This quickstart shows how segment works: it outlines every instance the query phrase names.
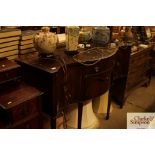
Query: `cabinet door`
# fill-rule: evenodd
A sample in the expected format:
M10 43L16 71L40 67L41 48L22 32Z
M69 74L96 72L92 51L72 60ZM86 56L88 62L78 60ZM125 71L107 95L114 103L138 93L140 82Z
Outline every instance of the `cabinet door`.
M85 100L96 97L97 96L101 96L99 95L103 94L109 89L110 85L110 81L112 69L108 69L108 70L93 74L86 74L84 77L84 81L85 81L83 93L85 95L83 96L84 100Z

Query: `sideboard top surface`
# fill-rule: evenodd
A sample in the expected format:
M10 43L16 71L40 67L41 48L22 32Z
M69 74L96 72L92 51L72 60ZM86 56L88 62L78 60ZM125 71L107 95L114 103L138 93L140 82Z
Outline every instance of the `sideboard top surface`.
M69 56L64 53L65 48L61 48L56 50L53 57L47 58L43 58L39 57L38 53L37 52L28 54L26 55L22 55L17 59L15 60L19 63L25 64L27 65L31 65L31 66L50 73L54 73L58 71L62 66L67 65L75 65L79 64L78 62L74 60L72 56ZM117 50L115 49L110 49L108 55L103 55L101 59L106 59L104 58L110 57L115 54ZM83 59L86 63L88 60L83 57ZM80 51L81 53L83 52L81 51Z

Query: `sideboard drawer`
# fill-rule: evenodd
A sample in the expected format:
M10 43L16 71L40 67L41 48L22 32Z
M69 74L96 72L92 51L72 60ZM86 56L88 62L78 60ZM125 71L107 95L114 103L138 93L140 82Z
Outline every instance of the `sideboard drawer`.
M98 96L102 94L108 89L110 85L110 81L112 69L109 69L103 72L101 72L94 74L86 74L84 78L85 78L85 84L83 90L84 97L82 98L85 100L90 99L90 97L92 98L96 96Z
M40 129L41 127L41 122L40 117L36 116L36 117L29 120L25 122L13 127L15 129Z
M109 57L111 58L107 58L104 62L104 60L100 61L94 65L93 66L89 65L91 66L84 66L83 69L86 75L87 74L93 74L102 72L108 69L109 68L114 66L114 61L115 63L114 57Z
M149 57L150 53L151 52L147 51L143 50L144 51L140 51L136 53L132 54L131 53L130 60L130 64L134 62L139 62L139 61L148 57Z
M0 58L0 84L14 79L18 77L18 79L20 75L21 77L21 68L16 62L9 60L6 58Z
M142 72L144 71L140 70L132 74L128 75L127 84L126 83L126 88L129 89L135 86L139 83L146 78L147 78L147 72Z
M128 75L134 74L136 72L140 72L138 71L146 72L149 68L150 70L150 62L148 61L143 62L145 63L134 65L136 66L129 66Z
M14 123L28 116L33 114L38 113L39 109L39 103L38 105L39 101L39 98L35 98L30 100L29 100L9 110L9 114L11 119L11 122Z
M17 69L13 69L2 73L0 73L0 83L6 82L7 81L12 80L20 76L20 70L18 67Z
M21 83L17 85L8 89L6 89L2 91L0 91L0 114L2 121L6 123L6 128L9 124L9 128L14 128L14 126L19 126L17 125L22 124L27 121L37 116L40 116L41 112L41 101L42 95L43 93L34 87L31 86L25 83Z

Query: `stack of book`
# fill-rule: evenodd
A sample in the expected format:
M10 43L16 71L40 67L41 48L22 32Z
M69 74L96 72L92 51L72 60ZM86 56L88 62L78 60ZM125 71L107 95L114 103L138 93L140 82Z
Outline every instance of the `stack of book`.
M33 52L37 52L36 51L34 47L33 41L34 35L39 31L33 30L24 30L26 31L22 31L19 44L19 54L21 54L21 55Z
M0 58L7 57L9 59L13 59L18 58L18 54L19 52L18 48L20 36L21 35L21 31L22 30L18 29L7 28L9 29L4 28L6 29L1 29L0 32Z

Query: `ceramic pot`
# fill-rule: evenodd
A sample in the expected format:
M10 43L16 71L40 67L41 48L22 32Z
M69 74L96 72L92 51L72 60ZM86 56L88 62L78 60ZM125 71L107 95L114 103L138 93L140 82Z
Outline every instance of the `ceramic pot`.
M92 37L92 41L95 47L96 46L103 46L109 43L110 39L110 29L106 27L102 26L97 26L99 27L94 27Z
M80 31L79 36L79 43L86 43L90 41L92 37L91 32L90 31L84 32L85 31Z
M42 32L37 33L34 37L34 46L39 53L42 54L48 55L49 54L53 54L54 50L55 52L57 41L57 36L56 34L49 31L50 30L49 27L43 27L41 31Z

